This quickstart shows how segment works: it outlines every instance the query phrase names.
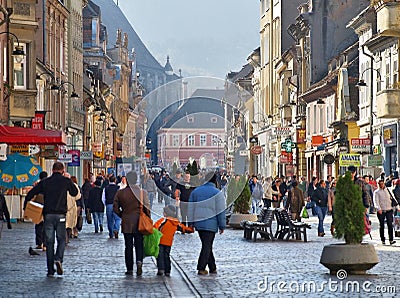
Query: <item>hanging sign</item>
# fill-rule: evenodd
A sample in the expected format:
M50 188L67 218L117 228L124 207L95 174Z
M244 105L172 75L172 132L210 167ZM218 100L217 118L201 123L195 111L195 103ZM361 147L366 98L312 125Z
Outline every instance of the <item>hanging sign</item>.
M339 166L346 167L351 166L360 167L361 165L361 155L359 154L340 154L339 157Z

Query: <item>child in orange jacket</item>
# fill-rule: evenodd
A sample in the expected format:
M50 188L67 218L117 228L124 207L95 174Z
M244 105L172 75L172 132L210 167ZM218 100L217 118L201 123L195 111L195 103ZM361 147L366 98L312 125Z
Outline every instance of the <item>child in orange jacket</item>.
M160 230L163 235L160 240L159 249L159 254L157 258L157 264L158 270L157 275L162 276L160 275L170 276L171 266L170 254L171 248L173 241L174 235L177 230L184 233L187 232L192 233L195 231L191 228L186 226L178 221L176 217L176 207L172 205L168 205L163 208L164 217L159 219L154 225L154 228Z

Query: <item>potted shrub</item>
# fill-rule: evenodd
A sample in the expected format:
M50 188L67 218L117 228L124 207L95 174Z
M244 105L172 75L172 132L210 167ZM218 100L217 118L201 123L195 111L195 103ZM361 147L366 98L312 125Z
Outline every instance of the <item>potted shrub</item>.
M364 274L379 262L374 246L370 244L361 243L365 232L365 225L364 223L365 209L362 202L362 192L360 186L354 183L350 172L346 172L344 176L339 177L336 188L334 211L335 221L335 232L334 237L338 239L344 239L345 243L335 244L325 246L322 253L320 263L330 270L330 274L334 274L341 269L345 270L350 274Z
M229 221L229 225L234 228L240 228L240 222L244 220L248 220L253 221L257 220L257 214L248 214L251 206L251 194L249 185L246 176L241 176L237 182L233 177L229 183L227 191L227 205L233 204L233 213L230 217Z

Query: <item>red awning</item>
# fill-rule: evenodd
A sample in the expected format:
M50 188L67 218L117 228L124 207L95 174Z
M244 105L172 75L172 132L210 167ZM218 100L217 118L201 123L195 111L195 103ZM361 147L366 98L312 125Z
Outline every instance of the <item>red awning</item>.
M8 126L0 125L0 143L15 144L21 144L44 145L66 145L66 139L65 135L62 131L46 130L33 129L29 128L19 127L12 127Z

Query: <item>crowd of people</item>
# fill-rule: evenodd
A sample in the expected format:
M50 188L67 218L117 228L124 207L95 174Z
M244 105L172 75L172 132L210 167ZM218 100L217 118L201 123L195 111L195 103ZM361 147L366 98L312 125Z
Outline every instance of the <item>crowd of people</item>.
M319 179L316 177L312 177L310 183L307 182L305 177L298 178L294 175L291 177L278 176L273 179L270 177L260 177L256 175L252 175L248 180L251 193L251 213L259 214L262 207L284 208L290 211L293 220L300 221L303 208L310 209L313 215L318 217L319 221L318 226L318 237L325 237L324 224L325 217L328 213L332 215L332 219L330 231L333 236L335 229L335 218L334 211L336 187L337 180L332 175L328 175L326 179ZM386 177L384 173L376 180L370 175L357 176L357 169L353 166L349 166L347 170L351 173L352 178L355 184L359 186L362 192L362 202L365 209L365 221L368 226L369 220L369 214L377 214L380 225L380 235L382 243L385 244L384 226L385 222L388 226L389 242L392 246L396 241L393 238L393 217L399 212L392 205L393 199L400 203L400 179L392 175Z
M108 237L118 239L121 231L124 237L126 274L131 276L136 259L136 275L141 276L144 256L143 245L143 235L138 228L141 212L151 218L151 211L156 200L164 204L163 215L153 226L163 233L159 246L160 252L157 259L158 275L169 276L171 271L170 254L175 232L190 233L197 231L201 241L201 249L197 266L198 274L203 275L217 273L213 249L213 242L217 232L223 233L226 223L225 213L226 189L231 178L224 172L210 172L191 177L190 172L177 170L172 178L167 171L150 172L138 177L137 172L130 172L120 177L100 174L92 181L88 178L78 187L77 178L66 173L62 163L56 162L53 166L53 173L49 178L46 172L40 173L40 179L28 193L24 203L24 210L28 201L33 200L43 205L43 221L35 225L35 234L36 248L46 250L48 275L52 277L55 273L64 274L62 266L65 246L69 243L70 239L77 238L82 228L84 217L89 225L93 223L94 233L101 233L104 229L104 216L106 214ZM329 174L325 180L312 177L309 183L305 177L263 177L253 175L247 177L251 196L251 207L249 212L259 214L262 208L284 208L289 211L293 220L301 221L303 209L311 209L312 214L318 217L318 237L325 237L324 220L328 213L332 215L330 231L334 235L335 227L335 207L336 179ZM393 225L394 209L392 203L393 198L400 202L400 179L390 176L384 180L384 173L376 180L370 175L358 177L356 167L349 167L353 181L362 189L362 202L365 208L365 216L376 213L379 220L381 241L385 244L384 225L388 226L389 243L394 245ZM11 229L10 217L4 197L0 196L0 218L7 220L7 227ZM0 220L0 237L3 226ZM57 248L55 252L55 239L57 239Z
M136 265L136 275L141 276L144 256L143 239L144 235L139 231L139 219L142 212L150 218L155 199L165 204L163 216L153 226L162 232L159 247L159 255L157 259L158 275L170 276L171 266L170 253L174 235L177 230L183 233L192 233L196 230L199 234L202 245L197 267L198 275L217 274L213 248L214 237L218 231L222 234L226 226L225 211L225 198L219 187L228 181L212 171L193 180L190 173L177 171L172 180L167 172L151 172L139 177L135 171L117 178L113 174L106 176L101 173L94 179L87 178L81 187L77 184L77 179L66 172L63 163L57 162L53 164L52 175L48 177L47 172L40 173L40 178L26 195L23 207L24 211L29 201L35 201L43 206L43 220L35 225L35 233L36 249L46 250L47 268L47 276L52 278L56 272L59 276L63 274L64 251L70 240L78 237L85 217L88 224L93 224L95 233L101 233L104 229L104 213L106 217L109 238L119 239L120 229L124 237L126 275L133 275L134 262ZM10 216L4 196L0 196L0 238L3 225L3 217L7 222L7 227L11 230Z

